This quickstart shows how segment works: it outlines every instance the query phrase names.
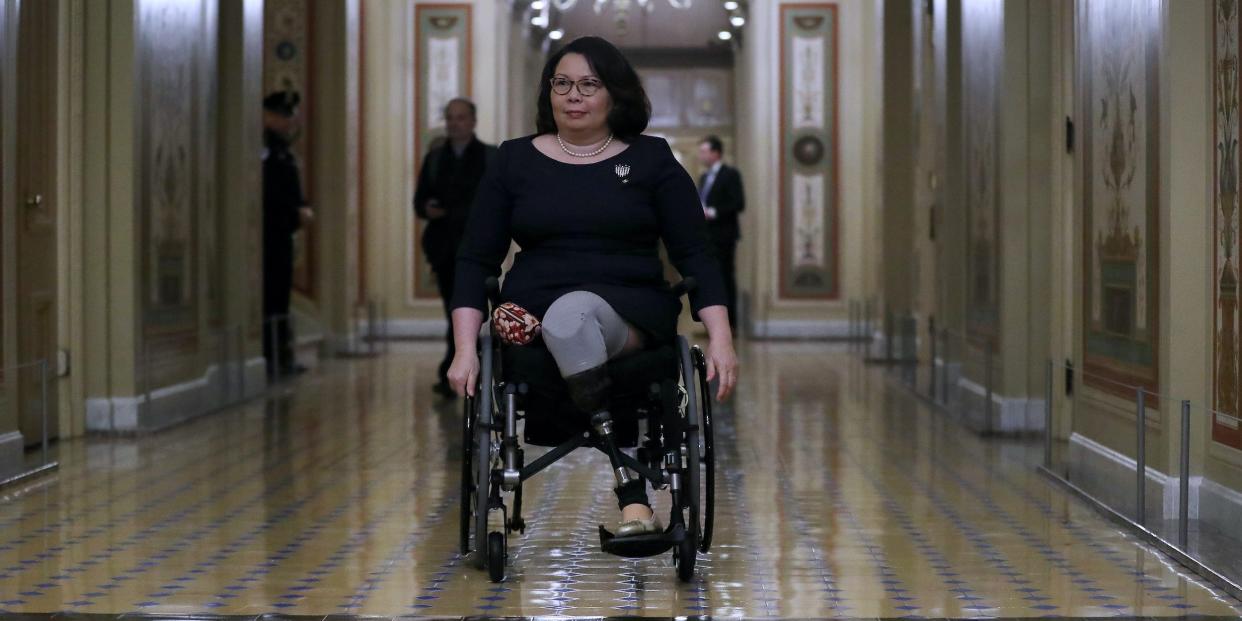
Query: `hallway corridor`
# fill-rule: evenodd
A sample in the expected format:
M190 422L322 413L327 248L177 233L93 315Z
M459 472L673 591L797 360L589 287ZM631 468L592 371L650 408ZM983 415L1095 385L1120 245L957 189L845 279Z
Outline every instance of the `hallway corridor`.
M583 452L537 477L528 489L528 531L514 540L511 578L495 586L456 555L459 406L438 403L427 388L440 352L435 344L403 344L385 358L331 362L269 399L139 439L78 439L60 446L61 471L32 488L6 490L0 501L0 611L9 612L439 616L489 615L831 617L835 618L1238 615L1242 606L1129 537L1047 483L1029 465L1037 450L1022 443L981 439L938 416L849 353L823 343L770 343L743 346L743 381L735 406L717 416L720 468L716 543L692 585L680 586L666 557L632 562L605 556L597 549L596 525L616 519L604 457Z

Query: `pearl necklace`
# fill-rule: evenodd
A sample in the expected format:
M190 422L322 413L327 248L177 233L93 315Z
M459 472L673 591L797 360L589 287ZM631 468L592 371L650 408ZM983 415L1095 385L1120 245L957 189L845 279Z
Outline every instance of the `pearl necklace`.
M586 158L593 157L601 153L608 148L613 139L613 135L610 134L604 144L598 149L589 153L578 153L571 151L558 133L556 137L561 148L565 153L573 157Z

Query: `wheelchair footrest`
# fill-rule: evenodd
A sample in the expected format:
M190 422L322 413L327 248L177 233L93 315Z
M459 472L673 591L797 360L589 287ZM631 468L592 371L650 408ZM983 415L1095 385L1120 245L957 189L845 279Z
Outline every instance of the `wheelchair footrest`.
M684 525L678 524L672 526L663 532L624 537L618 537L601 525L599 528L601 547L604 552L615 555L628 558L642 558L660 555L670 550L685 539L686 534Z

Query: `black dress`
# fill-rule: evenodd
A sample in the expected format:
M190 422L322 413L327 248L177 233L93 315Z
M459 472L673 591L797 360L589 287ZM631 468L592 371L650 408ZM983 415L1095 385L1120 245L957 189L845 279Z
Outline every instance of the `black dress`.
M666 140L639 135L626 150L610 158L590 164L568 164L539 153L531 136L503 142L477 193L458 258L452 308L471 307L486 312L485 280L498 274L512 239L521 249L503 284L502 297L542 317L554 300L571 291L582 290L599 294L628 322L659 342L674 338L681 302L670 292L658 251L659 240L664 242L669 258L683 277L694 277L699 285L689 298L694 311L727 302L720 270L707 236L705 220L693 180L675 159Z

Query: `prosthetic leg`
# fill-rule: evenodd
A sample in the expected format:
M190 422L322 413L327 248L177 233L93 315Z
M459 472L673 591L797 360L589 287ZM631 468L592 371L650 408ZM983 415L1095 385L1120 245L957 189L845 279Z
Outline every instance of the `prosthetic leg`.
M611 381L606 367L598 367L566 378L571 398L580 410L589 414L596 445L608 455L614 474L617 491L635 481L627 463L642 471L650 471L645 465L622 453L616 444L612 429L613 423L608 407L608 398ZM631 558L649 557L664 553L685 539L685 526L679 521L663 531L623 537L618 537L601 525L599 529L602 549L608 553ZM665 478L659 472L651 472L648 478L662 485Z
M579 409L589 415L592 429L599 447L608 455L614 473L617 490L633 482L633 476L623 462L622 453L616 445L613 435L613 425L608 406L608 398L612 383L606 367L600 366L566 378L571 398Z

